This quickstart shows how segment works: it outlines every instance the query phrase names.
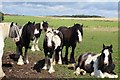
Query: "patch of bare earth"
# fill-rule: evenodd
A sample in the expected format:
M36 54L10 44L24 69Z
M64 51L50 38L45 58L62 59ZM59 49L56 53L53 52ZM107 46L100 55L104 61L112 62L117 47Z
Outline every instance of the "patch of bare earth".
M38 54L34 54L33 56L33 54L29 54L29 62L31 63L24 65L21 66L17 65L17 60L14 59L14 56L15 54L8 52L4 54L3 57L3 71L4 71L6 75L2 80L9 80L24 79L31 79L46 78L52 78L56 77L54 76L54 72L53 74L49 74L47 71L43 70L42 71L42 67L44 66L44 59L39 56Z

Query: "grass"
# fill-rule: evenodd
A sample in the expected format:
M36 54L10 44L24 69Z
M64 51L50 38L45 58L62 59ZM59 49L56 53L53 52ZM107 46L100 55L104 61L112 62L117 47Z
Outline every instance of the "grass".
M45 18L41 18L29 16L5 16L5 22L16 22L19 24L17 25L22 25L29 21L31 21L40 22L44 20L44 21L48 21L48 22L52 27L57 28L62 25L69 26L73 25L75 23L80 23L84 24L84 35L83 40L79 45L78 43L75 52L75 56L76 62L79 56L79 55L88 52L93 52L97 54L101 52L103 43L106 45L108 45L112 44L113 46L113 59L115 63L119 62L120 59L118 59L118 31L115 31L112 29L117 28L118 25L117 22L109 21L96 21L74 20L65 20L57 19ZM69 70L66 65L57 65L55 66L56 72L52 75L55 75L57 79L57 77L63 78L61 77L68 78L94 78L88 75L90 74L86 74L85 76L77 76L72 73L74 72L73 70ZM15 52L15 45L11 38L7 38L5 41L5 52L10 51ZM39 46L42 50L43 51L37 52L35 52L36 56L38 54L43 57L44 57L43 49L42 47L44 36L44 32L42 32L40 39ZM115 72L118 74L120 73L118 70L119 64L116 64ZM32 53L29 49L28 53ZM65 48L63 51L64 54L65 50ZM69 52L69 54L71 50L70 48ZM106 29L107 31L103 30ZM94 29L95 28L97 29Z

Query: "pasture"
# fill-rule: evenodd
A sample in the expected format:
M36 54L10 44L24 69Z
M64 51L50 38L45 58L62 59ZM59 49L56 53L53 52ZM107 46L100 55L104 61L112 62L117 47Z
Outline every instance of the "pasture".
M5 16L4 18L4 22L17 22L19 26L21 26L29 21L41 22L42 21L48 21L49 25L54 28L58 28L60 26L71 26L75 23L82 23L84 26L84 31L83 40L79 45L78 43L75 52L75 58L77 62L79 55L88 52L92 52L96 53L96 54L101 52L103 44L108 45L112 44L113 46L113 52L112 57L113 55L113 60L115 63L116 64L115 73L119 74L120 73L118 69L118 68L120 65L119 59L118 56L118 51L119 53L118 46L118 25L117 21L113 21L97 20L86 20L62 19L56 19L48 17L42 17L24 16ZM28 53L29 58L28 59L30 60L30 64L25 65L21 66L16 65L16 62L10 59L9 56L10 54L15 53L15 47L16 47L12 39L8 38L5 41L4 55L3 58L3 69L6 74L6 77L10 77L25 78L95 78L93 77L92 77L88 74L87 74L84 76L77 76L73 74L74 70L68 69L68 66L66 65L58 65L58 63L55 67L56 72L52 74L49 74L47 71L41 70L41 72L36 72L36 70L33 70L33 68L37 62L41 60L41 62L44 58L43 47L43 43L44 33L43 31L40 37L39 48L42 50L40 51L32 52L29 48ZM11 66L4 66L4 65L8 65L6 64L11 64ZM63 57L65 51L63 49ZM71 52L69 49L69 53Z

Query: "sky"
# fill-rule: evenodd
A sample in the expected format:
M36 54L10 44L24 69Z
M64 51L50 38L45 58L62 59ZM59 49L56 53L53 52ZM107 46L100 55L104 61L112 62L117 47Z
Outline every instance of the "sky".
M109 3L107 0L104 2L96 2L93 0L89 0L89 3L88 1L80 2L82 1L74 2L71 1L67 2L59 2L55 1L51 2L51 1L46 2L42 1L35 2L34 0L34 2L20 1L16 2L13 0L9 1L9 0L5 1L4 0L1 4L0 2L0 9L3 13L10 14L28 15L33 16L42 16L59 15L84 15L82 14L87 15L97 15L106 17L110 17L114 18L118 17L118 4L117 0L114 1L116 2L111 2L113 1L109 0Z

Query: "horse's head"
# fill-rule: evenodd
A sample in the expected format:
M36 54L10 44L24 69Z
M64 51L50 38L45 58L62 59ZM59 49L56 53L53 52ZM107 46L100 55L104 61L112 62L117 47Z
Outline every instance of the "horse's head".
M112 54L111 53L113 52L112 47L112 45L108 46L105 46L103 43L103 48L102 52L100 56L100 59L103 64L104 65L108 66L112 61Z
M53 29L51 28L47 28L46 32L45 33L45 38L47 39L47 43L48 47L51 47L52 45L52 38L54 34Z
M77 37L79 43L80 41L81 43L83 36L83 23L82 25L78 24L74 24L75 32L76 30L77 34L78 38Z
M18 42L20 40L19 27L18 28L17 24L14 24L13 21L10 25L9 36L9 37L13 38L15 42Z
M29 21L28 23L24 25L22 35L24 35L30 39L30 40L34 40L35 39L34 30L35 30L34 21L33 23Z
M45 33L46 32L49 25L47 21L45 23L44 20L41 24L43 29L44 29Z

